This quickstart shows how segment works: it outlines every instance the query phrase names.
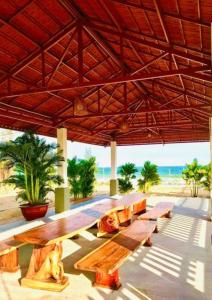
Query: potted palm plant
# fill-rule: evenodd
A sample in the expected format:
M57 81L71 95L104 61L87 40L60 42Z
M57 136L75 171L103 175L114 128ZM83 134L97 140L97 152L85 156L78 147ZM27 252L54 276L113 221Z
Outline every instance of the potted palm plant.
M58 146L55 144L48 144L45 140L40 138L32 132L25 132L22 136L18 137L13 141L5 142L0 143L0 162L5 162L8 168L13 170L13 174L3 181L4 184L13 184L18 191L17 194L17 200L21 201L20 207L26 220L31 220L45 216L48 208L48 193L54 191L53 186L55 184L61 184L64 180L55 173L55 167L59 166L60 162L64 160L60 152L56 151Z

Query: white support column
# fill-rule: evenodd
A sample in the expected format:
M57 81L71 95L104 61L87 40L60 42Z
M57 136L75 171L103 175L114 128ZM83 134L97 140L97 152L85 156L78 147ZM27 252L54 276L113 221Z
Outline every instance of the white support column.
M117 171L117 145L116 141L111 141L111 172L110 189L110 195L112 196L117 194L118 192L118 188Z
M69 209L70 208L69 195L68 185L67 170L67 129L65 128L58 128L57 131L57 142L59 146L59 150L62 150L62 154L61 154L64 158L64 160L58 168L58 175L59 175L63 178L64 182L60 186L55 189L55 209L56 213L59 213Z
M212 175L211 173L210 184L210 196L208 206L208 220L212 221ZM210 160L211 170L212 168L212 118L209 118L209 131L210 135L209 133L210 139Z
M116 141L112 141L111 144L111 180L116 179L117 179L117 151L116 147L117 147Z
M62 155L64 158L64 160L58 168L58 175L59 175L63 178L64 182L65 183L61 184L61 187L67 187L68 180L67 179L67 129L65 128L58 128L57 131L57 142L59 146L59 150L62 150Z

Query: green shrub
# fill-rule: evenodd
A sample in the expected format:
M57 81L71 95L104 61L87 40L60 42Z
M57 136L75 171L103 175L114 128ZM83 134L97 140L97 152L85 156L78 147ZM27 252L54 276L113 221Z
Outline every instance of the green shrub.
M87 197L92 195L94 190L95 177L96 169L96 162L95 157L91 157L87 159L85 159L80 161L80 167L81 175L80 173L81 191L82 197Z
M79 162L78 162L76 157L72 158L74 159L68 160L68 167L67 171L68 179L70 187L70 194L73 195L74 199L76 199L80 198L81 190L80 173Z
M153 164L149 161L146 161L144 164L143 168L141 170L141 177L142 178L138 179L138 184L139 190L143 191L144 193L148 192L151 186L156 185L160 183L160 177L158 173L157 165Z
M193 197L197 197L198 195L198 191L199 187L201 184L201 180L203 179L204 175L204 170L202 166L198 164L198 160L196 159L195 158L191 164L187 164L185 169L184 169L182 173L182 177L190 187L191 191L191 196Z
M135 164L131 163L126 163L119 168L118 172L121 176L121 178L118 178L119 185L119 189L121 193L125 193L129 192L134 189L133 188L132 179L136 178L135 174L137 171Z
M208 191L210 191L211 185L211 164L209 164L207 165L202 167L202 172L203 176L201 180L201 185Z
M78 199L81 197L85 198L92 195L94 190L95 179L96 167L96 161L94 157L90 157L87 159L78 160L76 157L71 160L68 160L68 176L70 187L70 192L74 197L74 199Z

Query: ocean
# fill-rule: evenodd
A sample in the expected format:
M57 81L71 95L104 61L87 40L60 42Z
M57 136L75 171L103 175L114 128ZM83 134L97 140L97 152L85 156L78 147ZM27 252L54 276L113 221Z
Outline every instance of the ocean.
M159 174L162 178L180 178L182 174L182 172L185 168L185 166L158 166L158 170ZM97 180L106 180L110 179L111 172L111 168L109 167L98 167L97 176L96 174ZM137 179L140 175L140 172L142 168L142 167L137 166L139 167L136 167L138 171L135 173Z

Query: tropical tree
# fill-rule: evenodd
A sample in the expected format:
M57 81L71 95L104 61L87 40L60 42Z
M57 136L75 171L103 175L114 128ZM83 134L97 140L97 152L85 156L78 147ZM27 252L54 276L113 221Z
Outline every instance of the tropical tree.
M95 181L96 166L96 162L95 157L90 157L87 159L78 160L75 156L72 160L68 160L68 176L70 187L70 192L74 197L75 200L80 198L81 197L85 198L93 194Z
M204 176L204 168L200 165L198 164L198 160L196 159L195 158L191 164L187 164L185 169L184 169L182 173L182 177L190 187L191 191L191 196L193 197L197 197L198 195L198 189Z
M68 165L67 172L70 188L70 194L73 195L75 200L79 198L81 193L81 189L80 174L79 162L77 161L77 157L72 158L74 159L68 160Z
M61 152L56 151L58 147L56 144L47 144L45 140L40 138L32 132L27 132L17 138L13 141L9 141L0 143L0 162L5 162L7 168L9 169L13 168L14 174L3 180L3 184L13 184L18 189L17 198L23 202L33 205L37 205L45 203L47 199L47 194L51 191L53 191L53 184L60 184L64 181L60 176L56 175L55 167L60 165L60 163L65 159L61 156Z
M148 192L151 186L156 185L160 183L160 175L159 177L157 165L153 164L149 161L146 161L144 164L143 168L141 170L141 178L138 179L138 184L139 190L143 191L144 193Z
M211 164L209 164L204 166L203 166L201 171L203 175L203 177L201 179L201 185L208 191L210 191L211 185Z
M95 157L91 157L87 159L85 159L80 161L80 169L81 173L80 175L81 189L81 193L83 198L90 196L93 194L95 181L96 165L96 161Z
M137 171L135 164L131 163L127 163L119 167L118 173L120 174L121 178L118 178L119 185L119 189L121 193L126 193L132 190L133 188L133 186L132 179L136 178L135 174Z

